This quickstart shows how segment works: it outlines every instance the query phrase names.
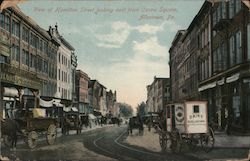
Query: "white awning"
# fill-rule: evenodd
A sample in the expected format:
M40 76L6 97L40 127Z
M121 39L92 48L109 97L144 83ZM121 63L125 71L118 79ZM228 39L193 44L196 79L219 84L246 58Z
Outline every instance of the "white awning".
M89 118L93 120L97 118L92 114L88 114Z
M63 111L68 112L72 109L69 107L63 107Z
M4 94L2 95L7 96L14 97L18 97L18 92L16 88L12 88L4 87Z
M235 81L239 79L240 73L237 73L231 76L226 79L226 83L230 83Z
M198 90L200 93L200 91L204 91L204 90L216 87L217 82L213 82L213 83L208 84L200 87Z
M6 101L14 101L14 98L10 97L3 97L3 100Z
M53 100L49 101L42 100L40 97L39 104L40 106L45 107L52 107L53 105Z
M75 112L78 112L78 109L75 107L71 107L71 110Z

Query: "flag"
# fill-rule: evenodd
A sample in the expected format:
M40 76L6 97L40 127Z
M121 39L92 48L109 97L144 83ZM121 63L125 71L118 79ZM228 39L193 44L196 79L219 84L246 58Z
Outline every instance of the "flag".
M18 3L26 1L27 0L3 0L0 5L0 12L4 9L9 7L17 5Z

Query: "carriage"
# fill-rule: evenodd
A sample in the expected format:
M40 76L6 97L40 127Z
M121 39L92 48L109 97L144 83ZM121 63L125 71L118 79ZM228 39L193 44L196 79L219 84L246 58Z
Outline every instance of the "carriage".
M213 149L215 140L214 137L214 133L211 127L208 126L208 122L207 103L206 101L186 101L183 103L179 103L169 104L164 108L161 120L162 121L159 127L157 127L157 131L159 134L159 142L163 151L170 149L175 153L181 152L182 146L186 143L187 145L196 146L200 144L204 151L207 152L211 151Z
M129 120L129 123L127 131L127 134L130 134L128 133L132 134L132 130L134 129L138 129L139 130L139 134L142 135L143 133L144 128L143 127L143 123L139 116L133 116L135 117L131 117Z
M62 132L64 135L69 134L69 131L72 130L76 130L77 134L80 134L82 129L82 124L81 117L78 111L75 111L71 110L73 111L68 111L64 113L64 117L62 123Z
M26 111L26 114L21 117L14 119L10 122L9 121L5 122L2 123L7 125L5 125L5 127L12 126L11 122L15 122L19 131L19 137L23 138L25 143L32 149L36 147L39 135L46 135L46 140L49 145L55 144L54 143L57 136L57 120L54 118L44 117L40 117L36 115L34 115L34 111L36 113L41 113L42 110L38 108L34 108L32 112L30 111ZM3 136L4 140L4 144L10 147L12 145L13 147L13 141L14 141L12 137L8 135L4 135L6 136ZM2 131L4 134L7 129L3 126ZM14 134L16 135L17 130ZM16 130L18 129L13 129Z

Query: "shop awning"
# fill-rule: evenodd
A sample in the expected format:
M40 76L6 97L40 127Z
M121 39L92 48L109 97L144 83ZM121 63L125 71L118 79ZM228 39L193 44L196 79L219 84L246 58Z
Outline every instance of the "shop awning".
M75 107L63 107L63 111L68 112L73 111L74 112L78 112L78 109Z
M66 112L72 111L71 110L71 108L69 107L63 107L63 111Z
M97 118L92 114L88 114L89 118L93 120Z
M45 107L52 107L53 105L53 100L49 101L42 100L40 97L39 104L40 106Z
M76 107L72 107L71 110L75 112L78 112L78 109Z

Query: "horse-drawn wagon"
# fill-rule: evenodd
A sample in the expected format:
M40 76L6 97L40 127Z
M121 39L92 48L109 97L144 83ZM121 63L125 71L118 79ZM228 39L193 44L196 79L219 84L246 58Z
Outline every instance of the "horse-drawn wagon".
M207 152L213 149L215 139L214 138L214 133L212 129L208 126L207 101L187 101L183 103L168 104L164 109L161 118L161 126L158 127L159 140L162 150L169 148L176 153L181 152L182 144L186 143L189 145L196 145L201 144L201 147Z
M15 119L8 119L4 120L0 123L2 123L1 129L4 140L5 145L9 146L14 147L17 141L17 133L19 133L19 136L24 139L24 140L30 148L34 148L37 146L38 136L41 135L46 135L46 139L48 144L50 145L54 143L57 135L57 131L56 126L57 128L57 123L56 119L52 118L46 117L44 112L40 112L44 110L42 110L38 108L33 108L32 112L27 110L23 116ZM41 114L42 113L45 115L43 116L34 115L34 111L36 114L37 112Z
M82 129L82 124L81 117L78 111L76 110L72 110L70 111L64 112L64 117L62 123L62 132L64 135L69 134L69 131L72 130L76 130L77 134L80 134Z

